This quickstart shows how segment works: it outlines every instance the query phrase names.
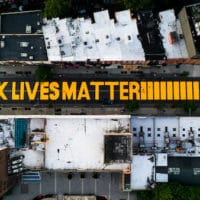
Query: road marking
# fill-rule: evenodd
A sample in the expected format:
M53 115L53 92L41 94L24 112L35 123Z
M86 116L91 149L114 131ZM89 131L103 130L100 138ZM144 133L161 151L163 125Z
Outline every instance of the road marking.
M39 194L42 194L42 185L40 181L39 188Z
M128 196L127 200L130 200L130 192L128 192Z
M54 181L54 185L55 195L57 192L57 173L55 171Z
M111 181L109 184L109 193L108 196L110 200L111 198L110 199L111 195Z
M68 184L69 188L68 186L69 192L70 195L71 191L71 180L69 178L69 186Z
M95 196L96 194L97 190L96 192L97 188L97 182L95 178L95 181L94 188L95 186L94 191Z
M83 186L84 182L83 181L85 180L81 179L81 193L83 196Z

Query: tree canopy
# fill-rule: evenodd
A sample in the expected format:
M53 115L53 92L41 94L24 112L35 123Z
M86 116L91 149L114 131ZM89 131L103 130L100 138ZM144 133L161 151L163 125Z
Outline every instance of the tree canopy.
M39 65L37 69L36 70L36 74L35 72L36 76L36 80L41 82L44 81L49 81L51 80L53 75L52 74L50 66L46 65Z
M139 104L138 101L128 101L125 106L126 109L130 112L132 112L138 109L139 108Z
M137 199L140 200L195 200L199 199L200 191L200 187L196 186L182 186L181 184L175 183L171 183L163 184L165 183L161 183L157 185L154 190L150 191L145 191L137 192Z
M127 9L129 9L129 7L132 11L137 12L142 10L151 9L154 5L154 1L152 0L124 0L124 4Z
M69 14L71 7L71 0L45 0L44 4L45 4L43 15L49 19L57 17L62 18L63 18L69 15Z
M196 111L198 107L197 103L196 103L193 101L188 101L183 104L183 108L185 112L190 113L191 111L191 113Z
M173 1L175 0L123 0L123 2L124 6L128 9L130 9L135 12L152 9L152 8L158 11L165 9L170 9L172 7L179 10L181 8L185 5L185 1L179 0Z

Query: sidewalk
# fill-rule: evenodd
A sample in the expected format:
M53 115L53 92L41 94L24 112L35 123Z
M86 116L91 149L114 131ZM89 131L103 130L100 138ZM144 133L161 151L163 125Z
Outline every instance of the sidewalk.
M59 75L66 74L96 74L104 76L104 74L100 72L106 72L109 74L118 74L123 76L124 74L122 73L127 72L125 73L130 74L134 71L143 71L144 74L154 74L152 73L159 74L177 74L181 73L185 71L189 72L189 77L200 77L200 65L182 64L177 69L176 65L162 66L156 66L140 67L136 70L123 69L113 68L108 68L103 69L100 67L94 66L93 68L92 66L88 67L83 67L79 66L78 68L74 67L71 66L66 68L62 66L58 66L52 67L52 73L55 74L61 74ZM11 74L15 75L21 72L25 74L27 74L24 72L28 72L34 75L37 68L37 66L27 66L23 65L19 66L6 66L0 65L0 74L6 74L11 75Z
M34 108L27 105L23 107L2 107L0 111L0 115L125 115L146 116L189 116L189 114L185 112L182 108L169 108L161 110L156 109L158 108L143 107L133 112L125 111L123 107L109 107L105 106L97 107L86 107L83 105L76 106L72 106L61 108ZM190 116L200 116L200 108L199 108Z

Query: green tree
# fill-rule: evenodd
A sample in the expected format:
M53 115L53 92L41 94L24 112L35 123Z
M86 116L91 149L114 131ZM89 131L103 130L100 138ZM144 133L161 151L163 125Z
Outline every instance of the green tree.
M140 200L197 200L199 196L200 192L199 187L187 186L183 186L177 183L160 183L151 191L142 191L137 193L137 199ZM191 194L194 193L193 195Z
M197 103L196 103L193 101L188 101L183 104L183 108L185 112L190 113L191 111L191 113L197 110L198 106Z
M184 186L180 184L176 183L172 183L168 184L170 190L173 196L173 199L182 200L188 200L188 194L190 194L189 188L188 186Z
M200 196L200 188L197 186L192 186L188 188L190 196L189 194L188 196L188 200L198 200Z
M132 112L138 109L139 108L139 104L138 101L128 101L125 106L125 107L128 111Z
M124 4L127 9L131 9L132 11L137 12L141 10L149 9L154 7L154 1L152 0L124 0Z
M187 77L189 74L189 72L187 71L183 71L180 75L183 77Z
M155 108L157 108L159 110L163 110L165 108L166 104L162 102L157 102L159 103L155 104Z
M153 191L138 191L137 194L137 200L152 200L153 198Z
M153 192L154 192L154 198L152 199L159 200L174 200L172 192L170 186L169 188L169 184L158 184L158 185Z
M63 18L69 15L69 14L71 7L71 0L47 0L43 3L45 4L43 15L49 19L57 17Z
M51 67L47 65L39 65L37 69L36 70L36 74L35 72L36 78L36 80L41 82L44 81L50 81L52 79L53 75L51 71Z

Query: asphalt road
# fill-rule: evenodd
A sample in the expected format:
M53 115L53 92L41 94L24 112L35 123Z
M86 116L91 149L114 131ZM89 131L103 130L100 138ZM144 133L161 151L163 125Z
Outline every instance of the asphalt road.
M121 173L100 173L99 178L94 180L93 173L85 173L85 178L81 179L80 177L80 173L73 173L72 179L68 179L68 173L60 172L50 172L52 173L45 172L41 172L42 179L41 183L28 184L28 189L27 193L23 194L20 191L20 184L14 189L11 195L5 196L4 200L13 200L13 196L15 200L31 200L35 196L39 194L69 194L98 195L102 195L107 196L109 200L136 200L136 196L135 192L123 192L121 189Z
M63 101L60 94L60 98L54 101L48 100L40 100L40 91L38 90L35 100L29 100L26 89L24 92L24 100L12 100L12 86L11 82L15 81L17 86L16 91L18 94L20 90L19 83L22 82L26 81L30 82L30 85L32 89L35 83L35 77L31 76L26 77L7 77L1 78L1 82L9 81L7 82L9 82L4 91L6 96L7 96L9 100L3 101L0 95L0 103L1 105L6 104L10 104L21 105L22 103L26 104L35 105L35 104L40 105L44 105L44 104L48 105L52 103L60 105L65 104L63 105L70 104L106 104L110 104L109 100L110 98L110 87L108 86L101 86L100 89L100 98L97 102L95 99L95 87L88 84L88 88L91 100L89 101L85 100L85 99L73 101L73 100L67 101L69 100L63 99ZM63 74L65 75L53 77L55 78L51 81L54 81L59 82L59 85L62 85L61 82L69 82L69 86L72 81L77 81L77 94L78 94L81 82L84 81L88 83L92 81L133 81L150 80L154 81L163 80L161 81L168 80L180 80L180 78L172 76L169 77L169 74L164 74L160 75L156 74L156 76L155 76L151 74L140 77L141 76L127 75L122 76L116 75L110 75L104 74L106 75L78 74ZM123 101L119 101L119 86L115 87L115 100L111 103L120 104L125 102ZM181 80L200 80L199 78L192 79L190 78L186 78L182 77ZM158 76L162 78L160 80Z

